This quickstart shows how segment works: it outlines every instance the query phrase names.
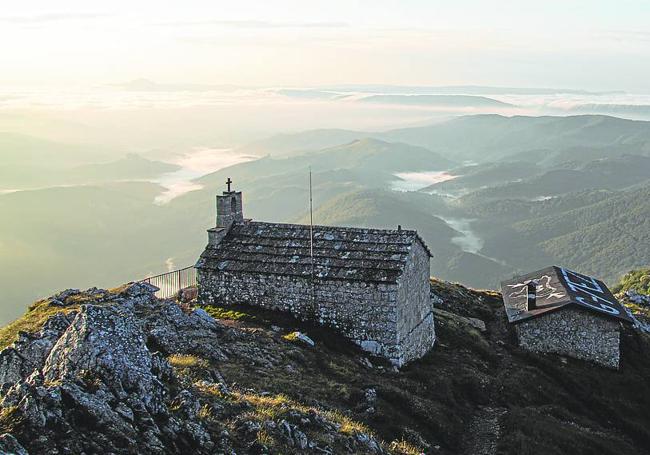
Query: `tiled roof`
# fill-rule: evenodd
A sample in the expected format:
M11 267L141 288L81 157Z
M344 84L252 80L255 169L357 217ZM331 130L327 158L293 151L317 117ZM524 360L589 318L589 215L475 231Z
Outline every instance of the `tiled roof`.
M314 277L322 279L332 279L394 283L403 272L409 252L415 242L420 242L429 254L428 250L415 231L407 230L390 230L313 226ZM312 272L310 249L310 228L306 225L284 224L247 221L233 225L225 237L215 246L207 246L196 267L231 272L246 272L283 275L310 276Z
M627 322L632 322L624 307L618 302L604 283L596 279L561 267L553 266L505 281L500 284L506 312L509 322L514 323L541 316L548 312L555 311L568 306L573 306ZM532 280L537 280L537 289L536 308L527 311L527 283Z

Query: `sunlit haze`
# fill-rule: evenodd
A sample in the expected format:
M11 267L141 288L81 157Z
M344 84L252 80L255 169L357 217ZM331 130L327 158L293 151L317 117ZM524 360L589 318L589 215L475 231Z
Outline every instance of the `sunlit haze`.
M432 275L474 286L493 287L503 278L530 267L561 263L610 280L648 260L645 249L619 242L618 226L639 224L594 206L630 187L642 218L648 200L643 189L650 172L650 2L643 0L505 0L499 1L351 0L125 1L5 1L0 12L0 214L0 324L20 315L27 304L66 287L111 286L195 263L205 241L205 230L215 224L214 199L229 177L244 194L246 216L256 220L305 223L308 169L314 169L314 222L342 226L393 228L398 225L417 230L433 251ZM567 246L577 225L561 223L540 233L532 232L537 223L510 227L535 217L562 213L582 207L613 223L595 240ZM588 232L575 232L575 238L590 238Z
M240 86L311 86L348 83L528 86L647 92L650 75L650 3L643 0L602 1L598 0L543 1L519 0L484 1L474 0L442 1L408 0L307 1L291 0L265 1L131 1L93 2L77 0L28 1L4 3L0 17L0 82L6 86L57 87L102 85L143 78L165 83L204 84L232 84Z
M0 9L0 454L102 453L125 454L329 454L640 455L650 444L650 0L3 0Z

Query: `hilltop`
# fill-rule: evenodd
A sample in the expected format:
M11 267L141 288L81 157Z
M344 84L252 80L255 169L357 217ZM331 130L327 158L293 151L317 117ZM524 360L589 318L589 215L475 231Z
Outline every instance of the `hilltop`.
M303 324L285 315L246 308L195 307L191 304L155 299L149 285L133 284L110 290L67 291L35 303L23 317L0 331L0 435L0 449L20 453L163 453L326 453L457 454L461 453L514 454L642 454L650 444L650 395L646 394L650 372L650 336L627 327L622 334L622 369L616 372L564 357L530 355L517 348L504 314L500 294L435 280L431 284L438 340L430 354L398 371L385 362L369 355L329 330ZM295 331L307 334L315 345L303 342ZM644 274L627 280L645 282Z

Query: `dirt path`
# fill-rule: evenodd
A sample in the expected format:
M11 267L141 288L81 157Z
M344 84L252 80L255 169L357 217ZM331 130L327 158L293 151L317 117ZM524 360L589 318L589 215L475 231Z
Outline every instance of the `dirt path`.
M501 420L508 412L507 408L499 406L499 397L493 394L501 388L497 387L489 387L494 393L490 394L489 405L478 407L467 428L467 437L462 447L463 455L496 455L501 431ZM497 354L501 360L495 368L492 383L499 383L499 378L503 376L511 366L511 362L504 346L508 336L508 330L505 321L505 314L498 314L495 319L487 323L488 336Z
M468 436L463 445L463 449L462 453L468 455L496 455L501 430L500 421L501 417L508 411L504 408L482 407L477 410L469 425L467 431Z

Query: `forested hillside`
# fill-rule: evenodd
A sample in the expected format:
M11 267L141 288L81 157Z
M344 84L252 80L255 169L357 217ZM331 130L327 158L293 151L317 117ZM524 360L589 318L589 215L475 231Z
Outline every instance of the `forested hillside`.
M52 172L36 173L43 183L56 178L75 186L0 194L3 221L0 225L3 272L0 283L9 290L0 317L8 319L20 313L20 305L63 285L74 287L111 284L193 264L206 241L205 230L215 224L214 195L224 190L225 179L232 178L236 189L244 192L245 217L276 222L303 222L308 221L310 168L313 182L314 223L417 229L434 252L431 271L434 276L483 288L496 288L501 280L515 274L551 264L563 265L613 281L629 269L648 265L648 215L650 204L650 123L599 116L555 117L508 117L479 114L420 127L373 133L325 129L276 136L241 147L240 153L257 153L257 157L184 182L191 191L182 191L167 203L160 203L162 177L176 173L177 166L122 153L107 159L102 149L79 160L84 146L65 146L18 135L1 136L14 162L0 168L10 178L43 159L64 158ZM176 155L153 150L142 155L171 161ZM25 286L38 277L39 286ZM146 179L148 183L123 181Z

